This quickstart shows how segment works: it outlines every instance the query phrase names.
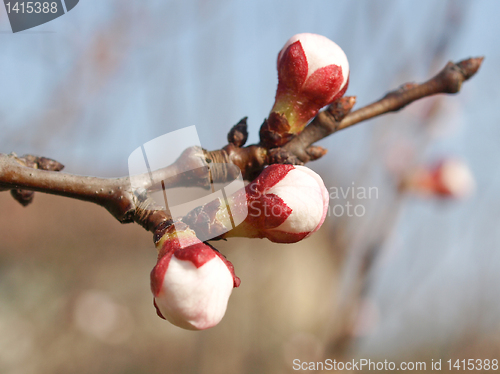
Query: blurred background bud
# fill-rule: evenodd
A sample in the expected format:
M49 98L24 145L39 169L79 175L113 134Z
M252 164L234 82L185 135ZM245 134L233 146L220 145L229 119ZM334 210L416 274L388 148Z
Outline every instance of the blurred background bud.
M422 166L415 169L404 176L400 182L400 189L416 192L423 195L461 199L468 197L473 193L475 186L474 178L469 168L463 161L453 158L447 158L442 160L431 166Z

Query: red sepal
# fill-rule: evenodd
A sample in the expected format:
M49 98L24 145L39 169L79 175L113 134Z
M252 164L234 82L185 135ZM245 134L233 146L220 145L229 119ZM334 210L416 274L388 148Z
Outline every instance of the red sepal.
M166 320L166 319L162 314L158 307L154 298L153 299L153 303L156 310L157 315L161 318Z
M332 64L318 69L311 74L302 88L303 95L308 98L310 102L316 103L320 108L329 104L336 95L337 91L339 91L344 79L342 73L342 69L340 66ZM335 94L331 95L333 91Z
M308 65L306 56L301 44L300 41L296 41L289 46L282 55L280 60L278 62L278 81L277 97L283 91L287 91L298 92L306 80L308 72Z

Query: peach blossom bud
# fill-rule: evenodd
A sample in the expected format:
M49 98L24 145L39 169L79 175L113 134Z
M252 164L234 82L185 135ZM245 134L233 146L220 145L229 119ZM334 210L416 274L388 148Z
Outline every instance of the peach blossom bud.
M349 67L347 57L343 51L337 44L325 37L317 34L304 33L296 35L289 39L279 54L277 64L279 81L274 105L268 120L261 132L261 137L266 141L267 133L271 133L271 137L277 133L282 135L287 132L291 134L300 133L308 122L317 114L319 110L344 94L348 86L349 74ZM278 145L282 145L288 137L284 135L284 139L271 139ZM290 130L286 131L286 122L287 122Z
M455 198L464 198L470 195L474 189L474 179L469 169L466 164L459 160L450 158L442 160L433 166L429 167L420 167L402 179L400 188L404 190L411 190L425 195L432 196Z
M440 162L432 171L432 176L434 180L436 193L445 196L457 198L464 198L470 195L474 189L474 179L467 165L461 161L456 159L447 159Z
M151 273L151 286L154 297L154 302L158 315L179 327L191 330L203 330L217 325L225 314L228 301L233 288L239 286L240 282L239 278L235 276L233 265L228 261L217 251L210 246L198 240L194 232L188 228L182 231L169 230L158 242L159 254L157 263ZM182 248L179 243L179 236L182 236Z
M325 220L328 209L329 199L329 194L320 176L313 171L304 166L298 166L279 164L274 164L266 168L253 182L246 186L246 190L248 206L248 215L244 222L233 230L226 234L226 237L233 236L267 238L273 242L284 243L292 243L302 240L318 230Z

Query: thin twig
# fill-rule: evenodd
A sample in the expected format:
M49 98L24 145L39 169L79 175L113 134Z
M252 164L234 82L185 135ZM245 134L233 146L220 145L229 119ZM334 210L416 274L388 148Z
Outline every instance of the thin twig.
M428 81L421 84L411 83L404 84L398 89L387 94L380 100L350 113L342 120L338 122L333 114L328 111L321 112L304 130L300 135L291 141L284 147L290 152L297 155L304 162L310 161L304 155L303 150L314 143L335 132L386 113L397 111L403 108L407 105L417 100L434 95L444 93L453 94L459 92L463 82L471 78L479 69L483 61L483 57L472 58L455 63L449 62L438 74Z

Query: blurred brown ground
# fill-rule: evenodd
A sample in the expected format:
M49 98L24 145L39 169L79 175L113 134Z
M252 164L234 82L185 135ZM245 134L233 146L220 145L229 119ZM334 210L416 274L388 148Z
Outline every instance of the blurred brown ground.
M233 292L225 318L216 328L202 332L184 331L155 316L149 284L149 273L155 263L156 254L151 235L137 225L121 225L99 206L38 193L32 206L23 208L5 192L0 197L0 224L2 235L0 249L0 372L17 373L272 373L289 372L292 358L304 356L319 360L323 344L318 340L327 321L335 275L334 257L327 242L326 226L310 239L296 245L276 245L263 240L234 240L215 244L234 264L243 285Z

